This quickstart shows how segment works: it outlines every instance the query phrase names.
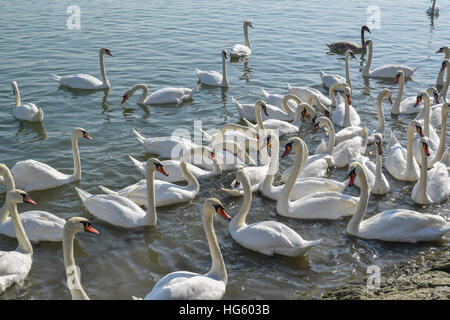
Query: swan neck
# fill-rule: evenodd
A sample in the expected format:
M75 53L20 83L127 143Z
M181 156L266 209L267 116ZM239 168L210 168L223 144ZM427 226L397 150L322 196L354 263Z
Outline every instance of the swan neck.
M147 168L147 177L146 175L147 182L146 180L147 186L147 209L144 223L147 225L152 225L152 226L156 225L157 221L157 216L155 202L155 194L154 179L155 173L153 169L149 168Z
M427 183L427 169L428 171L427 164L427 157L425 153L424 148L420 145L422 161L420 171L420 177L418 182L418 186L417 195L419 195L419 198L423 199L427 199L426 191Z
M16 82L13 82L12 85L13 87L16 100L16 107L21 105L21 101L20 92L18 86Z
M392 108L392 113L395 114L399 114L400 112L400 105L403 94L405 78L403 73L401 73L399 79L399 86L396 100L394 105Z
M4 169L3 177L5 182L6 188L6 193L15 189L15 186L14 179L9 169L5 170ZM1 207L0 212L0 223L6 221L9 215L9 210L7 202L5 201L4 205Z
M365 42L365 38L364 29L361 28L361 48L364 48Z
M382 101L383 97L384 96L380 95L377 100L377 113L379 124L378 129L379 127L379 131L383 133L384 132L385 120L384 114L382 106Z
M79 152L78 143L78 138L74 135L72 135L71 141L72 145L72 149L74 166L73 177L74 181L77 181L81 179L81 164Z
M73 300L90 300L81 285L80 278L79 270L75 263L73 246L74 238L75 234L64 229L63 234L63 250L64 262L66 273L67 280L72 297Z
M335 142L335 132L333 124L332 125L331 121L327 121L326 124L329 136L329 140L327 148L327 152L330 156L332 153L334 148Z
M33 249L24 229L18 214L17 207L16 203L11 202L7 196L7 201L9 205L8 208L10 214L17 240L18 240L18 246L16 250L17 250L25 254L31 254L33 253Z
M295 143L294 142L293 147L295 150L296 155L295 160L292 171L291 172L286 183L283 188L283 190L279 199L282 203L289 204L291 192L300 171L304 155L303 145L300 143Z
M439 161L442 157L444 153L445 149L445 144L447 121L448 117L448 113L444 110L445 105L443 103L441 107L442 109L442 121L440 137L439 145L434 157L430 164L431 166L435 163Z
M446 69L446 80L442 88L440 93L439 94L439 100L440 98L444 99L444 104L445 102L445 101L447 93L450 83L450 63L448 63Z
M187 165L186 161L182 160L180 164L180 168L183 176L188 183L187 187L194 188L198 194L200 187L198 181L195 177L190 171L187 167Z
M249 48L251 48L248 34L248 25L244 23L244 29L245 45Z
M228 87L229 85L227 78L226 61L225 57L222 57L222 71L223 77L221 85L223 87Z
M252 193L250 183L248 179L240 179L243 181L241 181L244 193L244 197L243 202L239 211L237 215L231 220L230 224L230 228L237 229L246 226L246 221L245 221L251 206L252 198Z
M351 126L350 119L350 107L347 101L347 99L344 99L345 103L344 101L345 108L344 106L344 114L343 127L347 127Z
M382 156L376 150L376 173L375 186L379 180L380 181L381 181L383 173L382 172Z
M257 103L255 110L255 115L257 123L258 129L263 130L264 130L264 127L261 114L262 108L262 107L261 103Z
M413 169L413 149L412 151L413 143L414 130L410 125L408 129L407 145L407 149L406 162L407 160L406 168L406 172L408 172Z
M108 79L107 79L105 67L104 62L104 54L102 51L99 55L100 64L101 76L103 81L103 85L107 88L110 88L110 84Z
M363 71L363 75L366 76L368 76L370 74L370 70L372 61L373 48L372 47L372 42L369 42L369 46L368 44L369 50L368 59L366 63L366 65Z
M270 158L269 167L268 172L267 170L266 176L263 183L262 188L266 190L271 190L273 187L273 182L275 175L278 171L279 163L279 140L278 136L274 135L272 135L272 150Z
M345 66L346 78L346 82L350 87L350 88L352 87L351 82L349 69L349 65L350 55L347 54L345 58Z
M226 268L217 239L215 232L214 233L213 218L214 212L208 212L206 208L204 208L203 223L204 221L204 228L208 243L210 251L212 261L212 265L210 271L206 274L209 276L213 276L213 277L222 281L226 284L227 282L227 273Z
M424 103L424 128L423 132L425 136L429 137L430 125L430 99L427 93L423 95Z
M358 234L359 226L364 216L367 209L369 196L369 188L365 171L360 167L358 173L358 178L361 186L360 191L360 196L357 208L349 223L347 227L347 233L352 234Z

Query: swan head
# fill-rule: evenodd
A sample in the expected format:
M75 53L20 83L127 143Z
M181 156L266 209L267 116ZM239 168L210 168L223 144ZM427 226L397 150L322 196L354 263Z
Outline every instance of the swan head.
M355 55L354 55L353 51L349 50L348 49L345 53L346 58L348 56L354 59L356 59Z
M223 59L227 60L228 59L227 52L226 50L222 50L222 55Z
M409 126L410 127L418 133L420 137L423 137L424 135L422 131L423 130L422 125L420 122L414 119L410 121Z
M95 234L99 234L99 231L98 231L92 227L91 223L88 219L81 217L73 217L69 219L68 219L64 225L63 232L64 233L68 232L72 234L75 234L81 232L86 232Z
M251 22L247 20L247 21L244 22L244 26L248 26L249 27L254 28L254 27Z
M247 174L244 170L240 169L241 170L236 171L236 177L235 181L234 188L238 188L243 181L247 181L248 185L249 183L249 179Z
M361 29L361 31L368 31L366 32L371 33L370 29L365 25L363 25Z
M126 102L137 90L142 89L143 91L143 92L141 96L142 101L147 96L149 91L147 85L143 84L138 84L133 87L127 90L124 94L122 98L122 104ZM139 104L139 100L138 98L138 102Z
M186 152L183 156L183 160L186 161L187 157L194 154L198 152L201 152L202 156L202 163L204 158L207 158L215 162L215 163L219 163L216 157L215 156L215 152L208 147L206 146L199 146L201 147L196 147L192 148ZM221 145L226 151L230 148L228 144L230 144L236 147L237 146L238 147L237 143L233 141L221 141L214 144L213 149L219 148ZM200 163L194 163L197 165ZM238 153L239 151L241 149L238 149Z
M422 136L420 140L425 154L427 157L430 156L429 143L429 138L425 136Z
M347 100L348 105L352 105L351 94L351 90L349 86L348 85L344 87L344 93L346 97L346 102Z
M368 46L372 46L373 43L372 40L368 39L370 40L366 40L364 44L366 45L364 47L366 48Z
M393 104L391 93L390 89L386 88L382 90L379 95L386 98L389 102L391 104Z
M431 87L426 90L426 91L428 95L432 95L436 104L440 103L439 102L439 94L438 90L434 87Z
M259 99L256 103L256 105L260 105L261 106L261 110L263 111L266 116L270 116L269 115L267 111L267 107L264 101L260 100Z
M328 117L320 117L315 123L313 127L313 128L312 134L315 134L318 130L324 126L328 125L326 124L331 124L331 122Z
M85 138L89 140L95 140L91 137L90 137L85 129L79 127L74 129L73 128L72 137L81 138Z
M34 205L36 205L36 202L31 199L25 191L19 189L15 189L7 193L7 201L9 201L15 204L22 203L26 203Z
M362 170L364 170L360 163L359 163L355 161L350 164L349 167L348 175L349 181L348 185L351 186L353 185L357 176L360 172Z
M160 161L156 158L151 158L147 160L146 164L146 168L147 172L152 172L157 171L166 176L170 176L169 175L164 168L164 167Z
M112 55L110 50L105 48L101 48L100 51L100 53L101 55L106 54L110 56L114 56Z
M440 48L435 52L438 53L445 53L450 51L450 47L446 46Z
M270 129L264 129L262 133L263 133L264 138L261 140L260 140L262 144L260 148L261 149L262 149L267 146L269 149L272 147L271 143L272 139L275 135L278 140L278 136L275 131L276 130Z
M228 215L223 206L219 200L215 198L208 198L204 203L204 208L205 212L210 213L214 213L214 212L218 214L226 220L231 222L231 217Z
M305 119L307 115L310 115L312 119L313 124L314 123L316 122L317 114L317 113L314 108L310 105L306 103L301 103L297 108L301 113L302 119Z
M375 141L377 149L378 154L381 155L382 155L382 148L383 138L382 134L378 133L376 133L375 136Z
M289 139L285 146L285 149L281 157L282 158L283 158L287 157L294 147L298 147L297 148L301 147L303 142L300 138L296 137L293 137Z
M425 97L428 98L428 93L424 91L420 92L416 98L416 103L415 101L414 107L417 107L422 101Z
M394 84L398 84L400 80L400 79L403 75L404 78L404 74L403 70L398 70L395 77Z

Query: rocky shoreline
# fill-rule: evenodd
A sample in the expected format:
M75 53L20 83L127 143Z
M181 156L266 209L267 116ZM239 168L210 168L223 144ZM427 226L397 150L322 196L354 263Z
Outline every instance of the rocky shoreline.
M326 291L322 294L322 299L331 300L446 300L450 299L450 253L448 249L428 254L407 264L397 265L387 270L383 269L381 271L380 289L368 290L366 282L362 283L349 284L339 288Z

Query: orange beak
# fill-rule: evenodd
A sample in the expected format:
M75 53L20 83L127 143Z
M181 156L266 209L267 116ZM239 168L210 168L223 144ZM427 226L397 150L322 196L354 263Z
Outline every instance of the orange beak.
M349 176L349 186L352 186L354 183L356 176L357 175L353 172L351 172Z
M347 96L347 102L349 105L353 105L352 104L351 96Z
M392 97L388 97L388 100L390 104L393 104L393 102L391 98Z
M88 225L86 225L84 229L87 232L95 234L99 234L99 231L98 231L92 227Z
M395 79L394 84L398 84L399 80L399 75L397 75Z
M158 171L162 174L166 176L170 176L169 175L162 166L163 165L159 165L157 168L157 172Z
M423 147L424 147L424 149L426 156L430 156L430 153L428 145L425 144Z
M94 139L91 137L85 132L84 134L83 132L83 137L89 140L93 141Z
M229 221L231 221L231 218L227 213L222 207L220 207L217 209L217 213L225 219Z
M121 101L122 104L126 102L128 98L125 94L123 97L122 103Z
M414 107L418 106L422 100L420 97L417 97L416 102L414 105Z
M34 201L27 195L23 200L24 202L34 205L38 204Z
M304 108L303 111L301 113L303 120L306 116L306 111Z
M285 150L282 155L282 159L283 158L287 157L292 150L292 147L290 146L286 146Z
M113 56L110 51L107 51L106 54L112 57Z

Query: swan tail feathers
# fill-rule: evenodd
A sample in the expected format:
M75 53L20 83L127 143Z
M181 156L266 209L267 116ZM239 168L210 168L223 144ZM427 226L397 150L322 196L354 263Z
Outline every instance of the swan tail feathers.
M286 81L287 86L288 90L291 90L292 86L290 85L288 81Z
M188 98L190 98L196 93L197 93L200 87L200 85L198 85L193 88L191 90L190 95L189 93Z
M132 129L132 131L140 142L143 143L145 142L145 138L136 131L137 130Z
M261 87L260 90L261 88L262 93L265 97L267 99L269 95L269 94L265 89Z
M316 240L308 241L307 245L306 243L304 247L312 247L321 243L323 239L320 239Z
M233 97L231 97L233 102L235 103L238 108L242 110L243 108L241 104L232 96Z
M104 192L107 194L112 195L119 195L118 192L116 192L101 185L97 186Z
M199 128L195 128L200 131L207 141L210 143L214 142L215 139L213 137L203 130Z
M44 117L44 114L42 108L39 108L37 113L32 117L32 121L42 121Z
M449 151L445 151L441 159L441 161L448 169L450 166L450 153Z
M390 150L394 145L399 143L399 142L395 134L395 132L391 130L390 140L389 141L387 149Z
M61 76L59 76L55 74L51 73L51 75L55 80L59 82L61 80Z
M88 199L88 198L92 196L91 194L83 190L76 187L75 188L79 196L83 203L84 202Z
M239 197L244 195L244 194L243 190L236 190L224 188L221 188L221 190L228 194L230 196L235 197Z
M201 70L197 69L195 71L198 77L198 78L202 78L200 77L204 74L203 73Z
M145 175L145 166L139 161L133 157L129 155L128 156L129 158L133 163L138 170Z

